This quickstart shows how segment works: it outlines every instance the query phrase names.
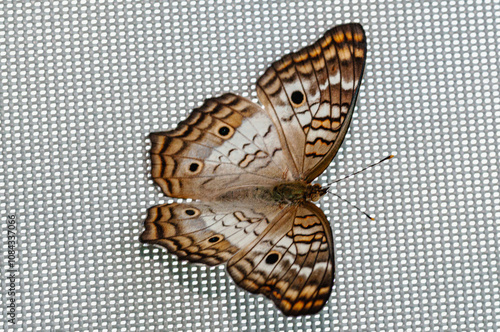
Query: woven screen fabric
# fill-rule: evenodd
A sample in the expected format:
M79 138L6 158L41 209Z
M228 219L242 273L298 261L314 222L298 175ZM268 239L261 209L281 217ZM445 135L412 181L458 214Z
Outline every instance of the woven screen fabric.
M395 1L369 0L337 1L176 1L110 0L18 1L0 0L0 205L2 256L1 277L2 317L0 330L13 331L500 331L500 95L499 76L500 4L499 0ZM395 158L334 185L335 193L376 218L373 222L348 203L330 194L319 202L333 229L336 260L336 279L329 302L318 315L296 318L284 317L269 300L237 288L222 266L210 268L181 261L161 249L138 242L148 207L175 200L165 197L150 178L149 132L171 129L207 98L231 92L256 100L255 82L273 61L318 39L329 27L348 22L361 22L369 39L367 64L355 114L344 144L328 169L315 182L326 184L394 153Z

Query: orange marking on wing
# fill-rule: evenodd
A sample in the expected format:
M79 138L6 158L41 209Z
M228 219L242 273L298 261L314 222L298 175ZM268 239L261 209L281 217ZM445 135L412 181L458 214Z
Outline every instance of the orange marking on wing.
M294 304L293 309L295 311L301 311L304 307L304 301L299 301Z
M338 121L332 121L331 126L331 130L337 130L341 127L341 123Z
M308 53L306 52L301 53L303 54L298 54L294 55L297 57L294 58L294 62L296 62L296 63L304 61L308 59Z
M321 120L313 119L311 126L315 129L317 129L321 127L323 128L330 129L331 123L330 124L330 119L326 119L322 121Z
M281 60L283 61L280 61L276 64L278 65L276 69L277 71L281 71L290 66L292 62L292 58L290 57L286 57Z
M320 224L321 224L315 216L304 216L300 217L297 217L296 220L297 223L306 228L310 227L311 225Z
M306 303L305 307L304 307L306 311L310 309L313 304L313 303L314 302L310 301Z
M313 240L315 236L313 235L308 236L304 236L296 235L294 238L294 242L304 242L309 243Z
M311 153L321 151L325 151L323 150L327 148L332 144L330 143L326 143L322 141L316 141L315 144L312 144L308 142L306 145L306 153Z
M349 42L350 41L354 38L353 37L350 31L345 31L345 36Z
M326 35L328 36L325 36L324 40L321 41L321 46L322 48L326 48L327 46L331 44L332 38L330 35Z
M340 43L344 41L345 35L344 37L344 33L340 32L336 34L333 36L333 40L334 39L336 43Z
M364 36L362 35L364 34L359 33L355 33L354 35L354 39L356 42L360 42L363 41Z
M315 57L319 55L320 53L321 55L321 50L322 49L318 48L315 47L311 49L310 52L311 57Z
M271 290L271 288L270 287L266 285L267 286L264 286L260 288L261 292L265 293L269 293Z

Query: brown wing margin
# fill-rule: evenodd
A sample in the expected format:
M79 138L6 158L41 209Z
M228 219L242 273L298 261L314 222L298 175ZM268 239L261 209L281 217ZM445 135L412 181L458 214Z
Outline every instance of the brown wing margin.
M324 157L306 176L306 181L310 182L322 173L328 166L335 156L343 142L351 121L359 92L364 71L366 60L367 45L365 33L361 25L356 23L336 27L327 32L324 38L329 36L333 39L337 54L341 79L339 95L340 117L340 127L337 131L332 123L331 130L339 132L328 152ZM352 89L344 89L344 81L348 81L350 78L353 82ZM332 108L336 106L334 102L335 96L332 92ZM333 84L329 87L333 90Z

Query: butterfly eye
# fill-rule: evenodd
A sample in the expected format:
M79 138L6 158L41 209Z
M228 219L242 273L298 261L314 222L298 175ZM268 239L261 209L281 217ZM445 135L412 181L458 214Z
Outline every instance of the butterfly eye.
M213 243L219 242L221 239L221 237L217 236L213 236L215 237L211 237L208 241L208 242Z
M280 258L280 254L276 252L272 252L266 257L265 261L267 265L268 264L271 265L276 263Z
M230 133L230 129L228 127L224 126L220 128L219 131L218 131L221 136L226 136Z
M302 105L304 101L304 96L302 92L300 91L294 91L291 96L291 100L294 105L292 106L298 107Z

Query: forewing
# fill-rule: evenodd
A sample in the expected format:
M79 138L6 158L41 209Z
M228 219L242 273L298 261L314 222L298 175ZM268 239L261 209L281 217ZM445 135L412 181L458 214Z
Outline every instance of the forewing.
M320 39L312 45L286 56L274 63L257 82L258 96L278 129L286 155L290 156L298 173L297 177L310 182L327 167L337 152L345 136L351 120L363 73L366 56L366 37L360 24L347 24L332 28Z
M282 210L269 227L250 244L246 246L227 262L228 272L239 286L253 293L262 294L271 299L284 314L290 316L296 316L314 314L321 310L329 298L334 280L334 261L332 233L328 222L323 212L312 203L306 202L296 206L289 206Z
M166 195L179 198L206 199L214 198L226 191L251 186L273 185L290 175L287 168L277 131L270 118L261 107L244 98L231 94L226 94L217 98L209 99L199 108L192 111L188 118L178 124L176 129L165 132L151 133L150 138L152 143L151 154L153 179Z
M271 220L276 217L280 209L276 206L263 205L251 207L212 203L172 203L153 207L148 210L148 214L145 224L145 230L140 237L141 242L163 246L171 253L176 255L180 258L193 262L197 262L212 266L224 263L242 248L248 245L260 235L266 228Z

